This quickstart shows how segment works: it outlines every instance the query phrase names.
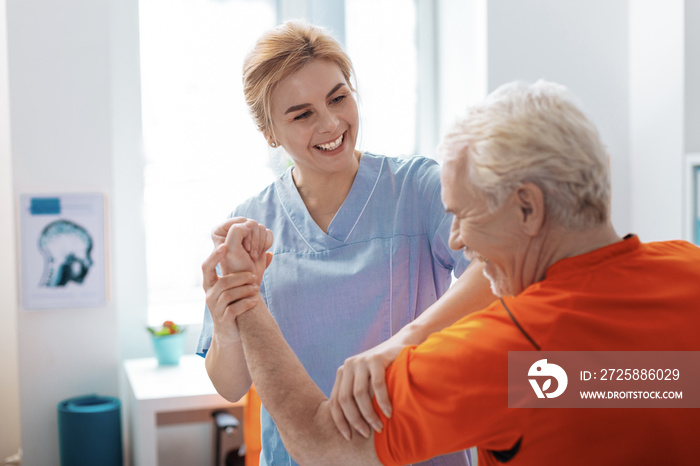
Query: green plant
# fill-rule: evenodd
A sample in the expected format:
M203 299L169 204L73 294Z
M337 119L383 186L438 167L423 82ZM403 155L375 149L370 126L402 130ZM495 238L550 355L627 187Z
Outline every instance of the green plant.
M180 333L184 332L185 329L183 327L179 326L170 320L163 322L162 326L158 327L147 327L147 330L154 336L162 336Z

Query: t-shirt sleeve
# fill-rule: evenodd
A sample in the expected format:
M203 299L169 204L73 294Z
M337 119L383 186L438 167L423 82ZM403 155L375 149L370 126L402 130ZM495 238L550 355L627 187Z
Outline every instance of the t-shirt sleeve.
M208 350L211 345L211 342L213 330L213 323L211 315L207 306L205 304L204 309L204 313L202 327L198 341L196 349L196 354L200 356L205 357Z
M202 326L195 353L200 356L205 357L208 350L211 345L213 330L213 321L209 309L205 303ZM217 275L221 275L219 264L216 268Z
M494 342L481 332L483 324L475 315L466 317L441 332L432 335L421 345L404 349L387 371L387 385L393 408L392 418L386 418L375 404L375 410L382 419L384 427L381 433L375 434L375 450L383 465L399 465L421 461L440 455L476 446L498 449L509 449L518 438L516 414L509 412L507 405L507 351L494 351ZM483 342L474 341L483 338Z

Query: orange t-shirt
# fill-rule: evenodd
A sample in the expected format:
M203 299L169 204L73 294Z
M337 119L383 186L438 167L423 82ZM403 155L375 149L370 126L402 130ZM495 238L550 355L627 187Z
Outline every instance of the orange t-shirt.
M696 447L700 409L680 408L556 409L508 408L508 351L536 351L535 344L545 351L700 351L700 248L682 241L641 244L635 235L622 241L583 255L560 260L549 268L545 279L504 302L522 328L518 329L499 300L486 309L466 317L430 337L420 346L405 348L387 371L387 383L393 406L392 419L386 419L374 404L384 424L383 433L375 435L375 449L384 465L405 464L473 446L479 447L479 466L498 464L496 457L510 451L512 458L507 465L578 464L697 464Z

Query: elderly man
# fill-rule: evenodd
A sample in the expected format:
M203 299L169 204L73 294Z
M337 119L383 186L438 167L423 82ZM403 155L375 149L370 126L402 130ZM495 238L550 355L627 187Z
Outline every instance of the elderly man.
M393 409L390 419L374 406L384 425L380 432L345 439L335 427L329 401L312 382L288 346L253 285L256 279L265 264L264 251L270 244L269 232L251 222L232 226L227 239L203 265L205 289L231 302L227 312L236 317L251 375L261 397L278 426L289 452L302 464L405 464L473 446L479 447L479 464L539 465L544 464L696 464L694 444L700 417L697 409L594 408L579 409L508 408L508 352L519 351L699 351L700 249L683 241L643 243L633 234L620 239L611 225L608 156L596 130L562 86L541 81L532 85L512 84L498 89L468 113L443 142L443 199L446 209L455 214L449 246L485 263L485 272L499 301L428 337L421 345L405 347L386 371L386 385ZM220 279L213 268L220 261L231 273Z

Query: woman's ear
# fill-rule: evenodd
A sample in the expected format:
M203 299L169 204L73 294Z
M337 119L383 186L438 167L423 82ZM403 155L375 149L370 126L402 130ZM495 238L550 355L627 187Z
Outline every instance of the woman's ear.
M269 127L262 130L263 134L263 135L268 143L272 148L278 147L278 144L275 137L274 132L271 127Z
M544 222L546 212L545 209L544 195L541 189L533 183L528 182L520 186L516 191L516 201L521 211L520 221L521 227L526 234L530 236L536 236L539 232Z

